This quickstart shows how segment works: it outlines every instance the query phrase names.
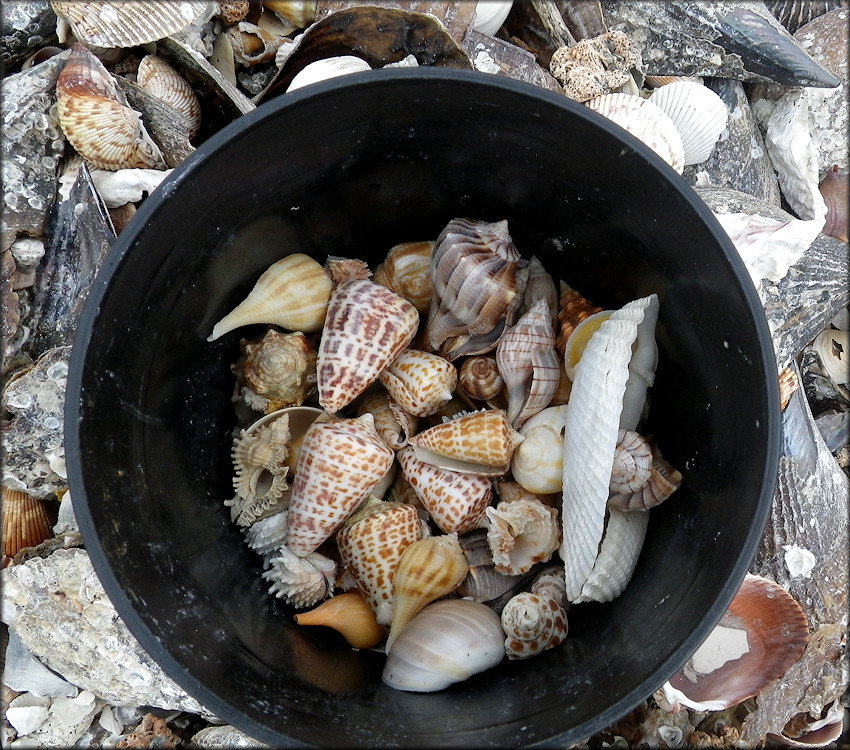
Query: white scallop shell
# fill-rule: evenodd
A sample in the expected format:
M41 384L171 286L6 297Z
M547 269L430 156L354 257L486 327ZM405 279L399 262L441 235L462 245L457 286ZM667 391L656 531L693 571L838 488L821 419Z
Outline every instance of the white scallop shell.
M628 131L652 149L681 175L684 167L684 148L681 136L672 119L655 103L636 95L621 93L608 93L589 100L584 104Z
M684 150L684 165L700 164L707 159L726 126L728 118L728 111L724 102L714 91L702 84L688 80L678 80L655 89L648 99L659 106L673 121L681 136Z

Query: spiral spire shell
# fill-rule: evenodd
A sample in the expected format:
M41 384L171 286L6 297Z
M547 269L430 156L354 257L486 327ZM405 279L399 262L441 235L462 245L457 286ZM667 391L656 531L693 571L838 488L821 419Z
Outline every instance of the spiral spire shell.
M560 644L567 635L568 627L566 613L557 601L538 593L520 592L507 602L501 614L501 625L506 635L505 648L508 659L517 659L528 658Z

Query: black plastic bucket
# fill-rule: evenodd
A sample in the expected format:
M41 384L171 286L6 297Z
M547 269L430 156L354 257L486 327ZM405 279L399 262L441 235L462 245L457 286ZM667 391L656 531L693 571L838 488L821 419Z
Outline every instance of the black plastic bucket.
M644 145L584 106L530 85L477 72L424 69L375 71L327 81L275 99L217 133L167 179L120 238L91 290L73 351L67 392L66 457L76 512L92 562L118 612L146 650L178 684L219 717L271 745L390 746L524 746L578 742L626 714L682 665L719 620L746 572L766 521L777 469L780 417L775 358L762 308L743 264L712 214L680 177ZM231 496L232 373L240 338L259 334L261 327L238 329L209 344L206 340L215 322L242 300L262 271L288 252L357 257L374 264L397 242L434 238L449 220L461 215L491 221L505 219L523 257L538 256L552 273L607 309L655 291L660 297L660 360L651 397L651 428L665 457L685 475L681 491L652 512L647 540L629 587L612 603L579 605L569 611L570 635L563 645L529 661L509 661L437 694L408 694L381 684L382 654L350 649L334 632L295 626L289 609L268 594L259 557L249 552L222 501Z

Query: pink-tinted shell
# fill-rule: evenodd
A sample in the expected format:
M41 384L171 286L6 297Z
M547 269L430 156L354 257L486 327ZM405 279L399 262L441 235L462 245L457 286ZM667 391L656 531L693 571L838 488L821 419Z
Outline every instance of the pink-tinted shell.
M818 186L827 208L826 221L822 233L846 243L848 242L848 203L850 203L850 192L847 187L850 182L847 170L840 171L837 165L833 165L826 173Z

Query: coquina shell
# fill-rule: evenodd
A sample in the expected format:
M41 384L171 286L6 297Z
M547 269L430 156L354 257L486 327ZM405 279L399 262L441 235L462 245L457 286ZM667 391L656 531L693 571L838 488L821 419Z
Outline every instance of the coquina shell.
M189 83L172 67L161 58L155 55L147 55L140 61L137 73L137 81L138 85L165 103L171 106L185 118L188 124L188 134L190 138L194 138L200 129L201 119L201 108L198 99Z
M511 462L511 471L516 481L529 492L540 494L547 494L560 491L562 487L564 430L566 423L566 404L546 408L531 417L518 429L524 439L515 449Z
M419 316L414 306L396 293L367 279L344 281L336 286L331 295L317 359L317 376L320 405L330 413L335 413L349 404L379 377L382 373L411 342L418 326Z
M418 692L438 691L497 665L504 657L504 636L498 616L485 604L461 599L438 601L426 607L408 624L388 653L382 676L384 684L399 690Z
M450 400L457 385L458 373L454 365L439 355L415 349L405 348L380 375L379 379L391 397L406 411L418 417L427 416L436 412L439 408Z
M515 575L527 572L538 562L547 562L560 543L561 533L557 511L537 500L524 499L510 502L499 502L496 507L487 507L486 512L489 521L487 537L495 567L499 572Z
M435 243L431 241L417 241L398 244L391 248L383 262L376 267L372 280L394 291L412 303L423 317L429 313L431 303L432 289L430 274L430 259Z
M235 308L215 325L207 341L212 341L235 328L256 323L274 324L291 331L313 332L320 330L323 326L332 288L332 281L319 263L303 253L293 253L272 264L259 278L246 298Z
M34 497L23 491L2 487L2 554L13 558L21 549L38 545L54 535L45 500Z
M145 168L166 169L166 164L162 152L145 129L140 113L129 107L126 98L98 58L77 41L74 45L56 84L57 112L61 129L75 150L94 167L113 171L130 168Z
M502 611L500 619L506 638L504 644L508 659L519 659L528 658L559 645L567 635L568 627L566 612L554 599L533 592L520 592L508 601Z
M682 137L672 119L655 103L636 95L623 93L608 93L590 99L584 104L624 128L654 151L677 172L682 174L684 166L684 147Z

